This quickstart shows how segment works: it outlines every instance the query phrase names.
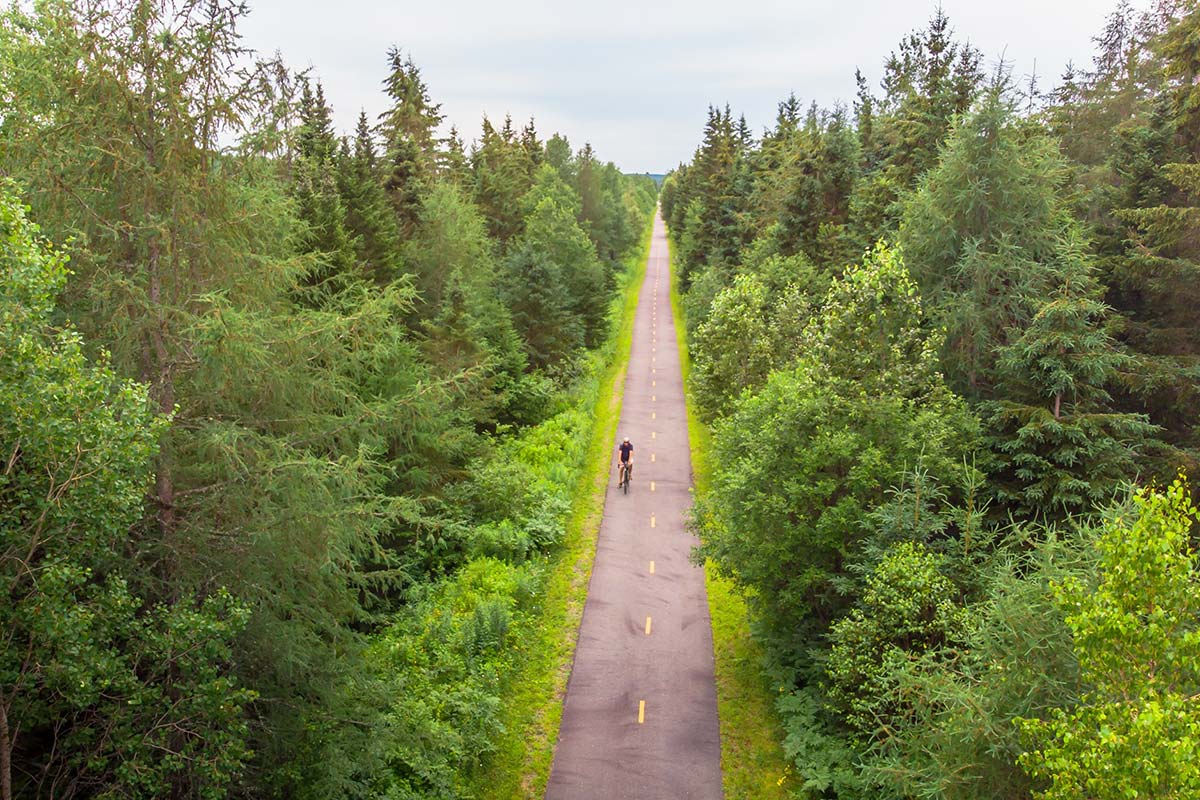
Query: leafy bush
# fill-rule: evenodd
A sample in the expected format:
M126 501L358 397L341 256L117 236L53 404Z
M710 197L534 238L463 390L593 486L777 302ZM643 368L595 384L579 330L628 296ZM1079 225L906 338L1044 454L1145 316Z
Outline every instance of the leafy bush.
M1031 775L1049 783L1037 796L1049 800L1086 797L1108 800L1133 797L1188 798L1200 795L1200 712L1195 701L1200 692L1200 564L1193 550L1189 531L1197 514L1186 485L1181 478L1162 491L1144 489L1134 498L1134 508L1108 523L1096 543L1099 568L1092 579L1072 577L1052 587L1054 598L1072 634L1085 690L1074 705L1055 709L1048 719L1024 719L1021 726L1036 747L1019 759Z

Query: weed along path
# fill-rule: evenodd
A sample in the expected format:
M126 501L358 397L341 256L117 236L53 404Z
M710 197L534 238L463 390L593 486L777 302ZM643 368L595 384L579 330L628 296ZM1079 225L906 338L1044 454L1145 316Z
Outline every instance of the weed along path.
M546 794L547 800L720 798L722 794L719 735L711 629L703 571L688 561L695 539L684 530L691 474L684 393L670 300L669 260L664 225L658 218L637 310L618 435L629 437L635 446L633 479L628 495L617 489L615 470L608 489L591 581L568 686L555 756Z

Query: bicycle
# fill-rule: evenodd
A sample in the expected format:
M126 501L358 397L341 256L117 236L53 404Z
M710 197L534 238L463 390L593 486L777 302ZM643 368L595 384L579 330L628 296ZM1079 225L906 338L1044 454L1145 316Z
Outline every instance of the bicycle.
M629 486L632 472L632 462L622 462L619 467L619 479L618 486L627 494L629 490Z

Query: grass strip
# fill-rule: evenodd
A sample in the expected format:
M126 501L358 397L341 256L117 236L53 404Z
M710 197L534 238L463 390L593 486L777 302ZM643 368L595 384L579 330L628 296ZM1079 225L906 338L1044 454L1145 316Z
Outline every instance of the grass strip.
M721 743L721 758L724 797L728 800L782 800L790 796L791 768L782 749L784 732L775 707L775 696L762 669L763 653L751 636L748 609L744 599L732 581L718 575L710 561L706 566L706 587L712 625ZM697 492L706 491L711 477L711 430L696 414L691 385L691 365L680 293L672 259L671 302L685 390L687 420L694 486Z
M639 250L627 260L623 285L612 305L612 328L600 354L604 365L594 398L591 435L584 466L578 479L561 549L549 561L540 616L535 625L521 631L526 637L517 650L518 666L505 682L503 715L506 730L489 762L489 766L473 780L476 794L486 800L506 800L542 798L548 781L562 713L562 707L587 594L611 468L611 451L621 408L626 370L631 350L635 314L646 269L653 228L652 223L645 232Z

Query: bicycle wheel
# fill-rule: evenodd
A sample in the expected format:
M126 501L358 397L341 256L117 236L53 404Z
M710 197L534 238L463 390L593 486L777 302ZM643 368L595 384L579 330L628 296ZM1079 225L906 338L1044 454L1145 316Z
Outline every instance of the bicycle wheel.
M623 468L623 479L622 481L624 493L628 494L629 489L630 475L630 471L627 466Z

